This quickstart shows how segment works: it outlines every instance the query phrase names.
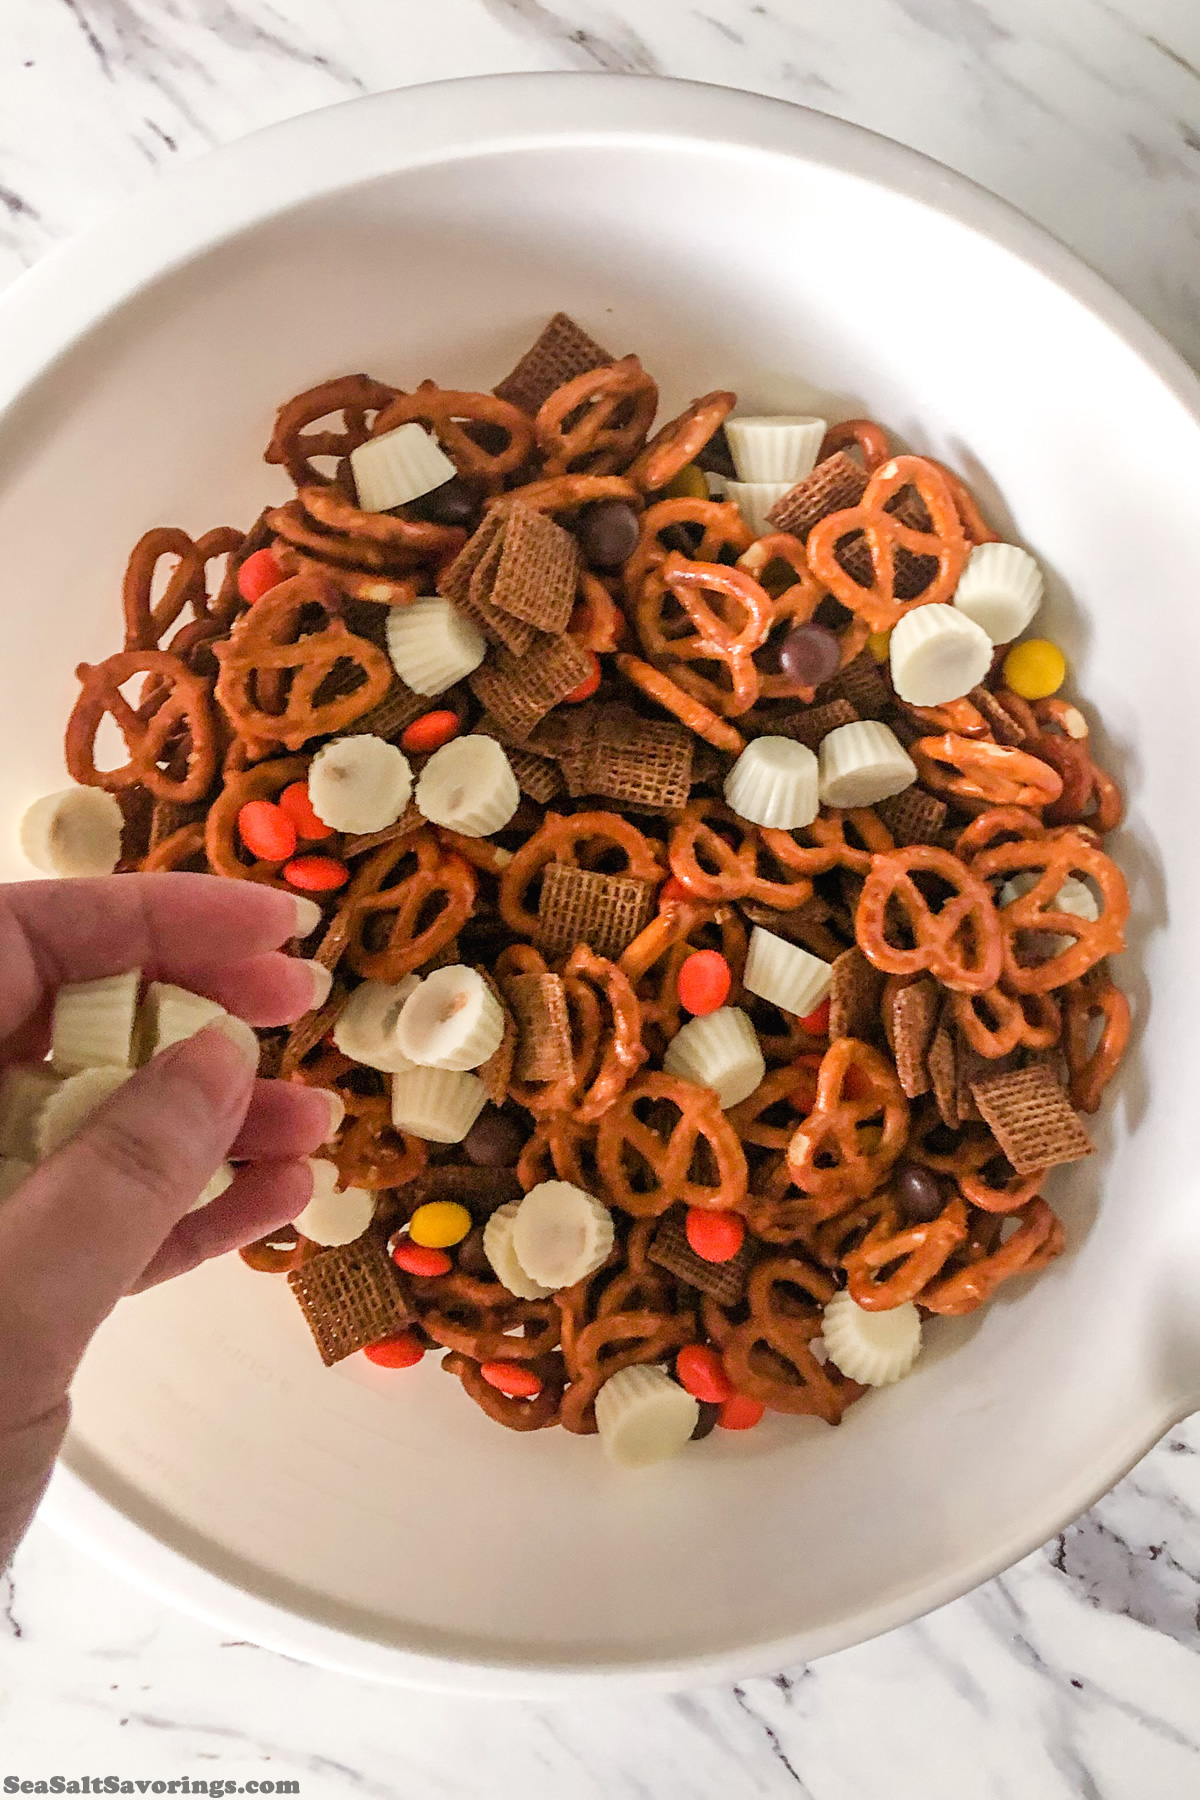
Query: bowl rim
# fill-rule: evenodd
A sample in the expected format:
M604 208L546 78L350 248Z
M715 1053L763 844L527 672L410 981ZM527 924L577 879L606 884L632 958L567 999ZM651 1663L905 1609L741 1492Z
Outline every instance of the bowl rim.
M1175 348L1091 267L1018 209L940 163L865 128L785 101L714 85L652 77L557 72L469 77L359 97L273 125L172 171L109 217L55 249L0 295L0 418L84 336L155 282L216 246L306 203L389 173L494 153L583 143L680 141L787 157L832 168L926 205L1007 249L1100 319L1160 381L1200 428L1200 381ZM548 1697L577 1693L601 1680L662 1691L764 1673L862 1642L948 1603L1034 1550L1107 1491L1195 1403L1164 1397L1152 1416L1141 1419L1066 1491L1053 1496L1014 1538L874 1606L818 1629L669 1661L510 1662L413 1651L349 1634L264 1600L189 1560L99 1494L65 1463L56 1469L42 1510L51 1525L143 1588L212 1623L288 1655L357 1676L444 1691Z

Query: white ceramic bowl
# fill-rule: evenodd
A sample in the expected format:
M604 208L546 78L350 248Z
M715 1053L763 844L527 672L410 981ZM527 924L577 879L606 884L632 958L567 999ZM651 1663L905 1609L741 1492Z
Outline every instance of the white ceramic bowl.
M86 1361L52 1516L141 1580L242 1635L359 1673L469 1688L547 1690L602 1672L666 1684L746 1674L850 1644L952 1598L1041 1542L1104 1490L1200 1397L1200 1221L1192 1130L1199 1080L1195 701L1200 660L1200 428L1197 384L1122 301L1033 226L940 167L833 120L729 91L616 78L528 76L387 94L292 122L184 170L118 219L49 259L0 301L0 522L5 610L0 812L9 817L62 778L60 739L77 663L118 646L120 573L129 545L151 523L247 522L283 486L259 459L278 400L333 372L366 368L396 382L490 386L554 308L565 307L619 352L635 348L664 383L667 407L713 387L736 387L744 410L868 414L969 474L992 511L1035 549L1051 576L1046 625L1064 644L1131 797L1120 853L1134 886L1133 954L1124 960L1140 1029L1119 1093L1097 1125L1102 1154L1052 1186L1069 1226L1069 1253L1034 1284L1015 1284L977 1320L935 1323L914 1377L864 1400L839 1429L774 1417L753 1434L719 1434L667 1467L633 1477L608 1468L596 1443L555 1431L526 1439L492 1427L430 1359L415 1376L351 1364L325 1373L287 1289L230 1259L119 1308ZM6 843L3 874L25 873Z

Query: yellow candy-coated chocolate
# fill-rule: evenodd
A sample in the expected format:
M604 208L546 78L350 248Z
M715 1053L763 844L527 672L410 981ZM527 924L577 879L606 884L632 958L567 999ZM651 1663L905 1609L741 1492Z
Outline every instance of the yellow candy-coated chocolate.
M684 466L661 491L663 497L676 498L689 498L708 499L708 488L704 472L696 463L689 463Z
M426 1203L417 1208L410 1221L409 1235L412 1242L422 1247L446 1249L460 1243L472 1229L472 1217L466 1207L454 1201L437 1201Z
M1046 639L1030 639L1015 645L1004 659L1003 674L1006 684L1015 694L1029 701L1045 698L1057 692L1065 679L1066 669L1065 657L1057 645Z
M871 632L868 637L867 647L874 660L881 665L889 660L891 631L890 630Z

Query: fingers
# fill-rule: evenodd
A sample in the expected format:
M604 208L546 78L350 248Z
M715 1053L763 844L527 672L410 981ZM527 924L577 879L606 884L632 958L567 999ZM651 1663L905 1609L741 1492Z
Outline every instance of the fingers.
M272 1026L291 1023L327 999L333 982L330 972L319 964L275 953L234 962L221 968L198 972L188 983L192 990L211 998L255 1026Z
M295 936L309 934L321 917L314 903L258 884L183 873L157 873L75 881L22 883L0 888L0 967L6 976L0 999L0 1042L6 1039L33 1014L42 998L60 985L140 968L150 977L192 985L197 974L263 955Z
M76 1136L42 1164L0 1210L0 1368L17 1372L25 1403L35 1413L62 1393L89 1338L119 1297L137 1281L228 1152L243 1125L254 1089L254 1071L244 1050L215 1026L155 1057L100 1107Z
M308 1163L299 1161L260 1162L240 1170L232 1185L212 1204L180 1221L131 1289L137 1292L192 1269L208 1259L254 1241L295 1218L311 1198L313 1177Z
M259 1081L255 1085L247 1116L229 1152L234 1161L275 1161L309 1156L329 1142L345 1114L343 1103L336 1093L295 1083Z

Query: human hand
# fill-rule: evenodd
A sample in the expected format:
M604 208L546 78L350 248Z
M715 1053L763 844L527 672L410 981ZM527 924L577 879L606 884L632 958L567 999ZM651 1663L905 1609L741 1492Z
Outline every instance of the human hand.
M103 1105L72 1140L41 1164L0 1208L0 1570L4 1567L40 1499L69 1419L68 1384L87 1343L120 1298L262 1236L299 1214L311 1195L312 1175L304 1158L330 1139L342 1116L338 1097L300 1085L258 1081L247 1055L217 1026L155 1056ZM322 1001L329 988L325 970L279 953L279 945L316 925L314 903L257 885L175 873L0 887L0 1066L40 1058L47 1051L53 995L60 986L135 969L210 997L254 1026L288 1024ZM243 1164L230 1188L201 1211L188 1210L227 1156Z

